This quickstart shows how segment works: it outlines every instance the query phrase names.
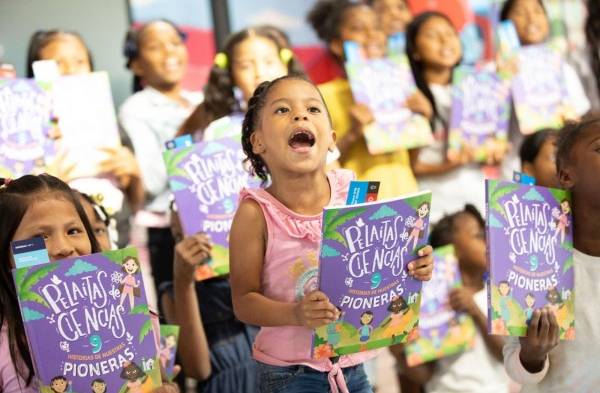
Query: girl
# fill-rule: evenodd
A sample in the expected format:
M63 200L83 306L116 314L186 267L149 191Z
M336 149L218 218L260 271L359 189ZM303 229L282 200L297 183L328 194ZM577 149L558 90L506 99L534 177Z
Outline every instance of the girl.
M600 384L600 363L595 360L600 350L600 319L597 310L600 288L597 283L600 278L600 231L597 226L600 221L600 210L598 206L600 162L600 118L595 116L578 123L567 124L558 135L556 160L559 179L562 187L571 191L572 199L573 237L573 265L575 277L575 319L582 322L577 325L577 333L572 341L559 343L559 327L554 314L548 307L534 310L526 337L519 339L510 337L504 348L504 361L507 372L517 382L523 384L523 393L544 392L595 391Z
M416 181L411 171L407 152L402 150L394 153L370 156L363 135L364 127L375 120L367 105L353 103L352 93L347 78L343 77L320 85L319 88L327 105L330 109L334 128L338 136L337 145L341 153L340 162L342 166L355 172L359 179L382 181L379 195L382 199L396 196L416 190ZM343 42L349 40L358 42L370 57L380 57L385 54L386 38L372 9L364 4L347 0L320 0L308 14L308 20L317 34L340 65L344 62ZM428 114L430 104L418 93L407 100L407 104L412 111Z
M511 20L513 23L522 46L543 44L549 36L550 28L547 14L541 0L507 0L503 5L500 15L500 20ZM584 91L580 80L574 68L566 62L563 61L562 72L566 85L567 95L566 100L575 110L575 114L580 117L587 113L590 109L591 105L589 100ZM509 133L509 138L513 146L519 146L523 138L519 131L518 125L515 117L511 121L511 127ZM516 156L517 152L513 152L507 159L504 166L505 177L509 177L518 164Z
M409 25L407 29L406 53L409 59L417 87L431 104L432 110L430 118L435 140L431 146L410 151L412 168L419 181L419 186L424 189L430 189L435 198L430 218L434 221L439 220L444 213L455 211L468 202L477 203L478 207L483 208L484 198L482 183L483 175L481 167L473 163L470 152L466 150L455 156L449 156L446 151L449 120L450 116L452 73L462 56L462 49L458 35L450 21L445 15L437 12L426 12L417 16Z
M521 163L521 171L528 175L533 176L536 180L536 184L541 186L559 188L560 186L556 172L555 152L556 130L550 129L544 129L525 137L519 151Z
M8 183L5 178L0 185L0 270L0 324L2 328L0 336L0 388L4 393L35 392L39 390L33 380L33 366L18 305L17 297L11 273L14 263L9 250L11 241L28 239L37 236L43 236L49 257L52 262L66 258L100 252L100 247L94 236L92 227L76 195L65 183L50 175L26 176ZM166 385L154 392L174 392L173 387Z
M327 109L318 89L306 80L290 75L259 85L249 103L243 126L242 143L254 174L264 180L270 177L271 183L267 189L242 190L241 203L233 222L230 234L230 251L232 298L236 316L242 321L262 327L254 343L253 355L258 361L260 390L268 392L295 392L309 385L313 391L336 391L371 392L361 362L376 355L368 352L342 357L334 364L329 359L313 360L310 356L312 329L335 321L339 316L336 308L322 292L315 290L322 209L327 205L343 204L352 174L343 170L325 171L327 151L334 148L335 134L332 129ZM429 279L432 271L431 248L427 247L418 254L422 257L408 265L409 273L421 280ZM313 274L313 285L306 285L304 277L308 274Z
M411 21L413 17L408 4L406 0L369 0L368 3L373 9L377 16L384 32L388 37L398 33L405 32L407 26Z
M119 120L126 133L131 139L140 168L147 199L144 209L138 217L138 222L148 228L148 242L153 275L157 288L163 281L171 280L174 243L170 232L168 215L169 195L166 170L161 158L164 143L174 137L178 128L201 100L201 95L188 92L182 89L182 81L186 70L188 55L183 39L183 33L171 23L163 20L158 20L144 24L141 28L128 31L125 42L124 51L127 61L127 66L134 74L134 95L128 98L121 107L119 113Z
M40 60L56 60L61 75L72 75L88 73L93 71L93 64L91 52L81 37L78 33L59 30L39 30L31 37L28 52L28 77L33 77L33 62ZM135 211L143 204L144 195L140 170L131 148L130 143L127 138L123 138L124 147L103 149L107 156L106 160L100 164L100 171L113 177L117 180L118 186L127 198L128 206L124 206L122 211L112 212L115 216L119 225L117 227L119 231L117 239L120 246L124 246L128 243L129 235L129 229L128 216L131 210ZM55 163L56 172L65 182L70 180L67 168L58 158Z
M223 51L217 54L206 85L204 91L204 100L181 126L178 135L187 134L193 134L195 140L212 139L222 136L218 131L213 135L220 125L229 124L233 121L238 124L241 134L241 122L247 103L258 84L268 80L272 80L287 74L303 74L301 67L282 38L283 33L270 26L257 26L242 30L232 35L227 39ZM213 124L210 132L203 132L211 123L220 119L219 123Z
M233 392L252 393L257 391L256 374L256 364L252 358L252 342L258 329L240 322L234 314L228 277L219 277L199 282L194 279L195 270L211 255L211 240L204 234L184 237L182 228L176 210L172 214L172 228L175 241L174 282L164 283L161 289L161 304L168 321L180 325L180 341L187 344L179 346L178 351L183 368L187 376L199 380L201 391L207 393Z
M128 257L124 259L122 265L122 269L124 273L126 273L125 277L121 280L120 285L121 296L120 301L120 306L122 307L124 302L127 297L129 298L130 310L134 308L134 297L140 297L140 281L136 279L134 275L138 273L140 268L139 262L136 258L132 257Z
M111 242L111 237L109 234L109 228L111 225L111 218L102 206L94 201L89 195L78 192L79 200L89 220L96 238L100 246L101 250L109 250L115 248Z
M439 247L449 244L454 245L464 287L451 290L449 297L449 304L456 312L466 312L472 317L477 329L475 343L472 350L414 367L406 367L405 360L401 356L400 361L405 372L402 378L406 378L424 386L426 392L478 392L509 392L509 381L502 367L502 351L503 341L502 337L487 335L487 294L483 277L487 269L485 235L485 226L483 218L473 205L466 205L464 209L443 218L433 229L430 237L432 246Z

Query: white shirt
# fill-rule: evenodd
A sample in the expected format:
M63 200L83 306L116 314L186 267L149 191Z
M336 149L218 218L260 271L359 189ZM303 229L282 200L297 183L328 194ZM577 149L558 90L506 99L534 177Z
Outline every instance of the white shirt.
M192 105L185 107L151 87L146 87L145 89L129 97L122 105L119 111L119 120L121 125L130 138L142 173L142 177L147 196L145 210L157 213L166 213L168 209L170 192L168 188L166 168L162 156L165 142L174 138L175 134L182 123L202 100L202 94L184 91L180 94Z
M474 204L483 215L485 204L484 175L479 164L470 164L455 169L442 175L422 176L418 178L419 188L423 190L428 189L432 191L432 201L430 217L431 222L436 222L446 214L451 214L463 209L466 203ZM434 135L435 140L433 144L420 150L419 159L425 163L434 164L439 164L444 162L446 158L447 132L441 124L436 124ZM451 85L443 85L431 84L430 88L435 99L439 115L448 123L450 118L451 100Z
M474 349L451 356L437 359L434 374L425 387L427 393L508 393L510 381L504 370L501 362L490 353L480 332L477 328ZM474 294L474 301L485 316L487 313L487 292L485 288Z
M504 362L507 373L517 382L524 385L521 393L564 393L590 393L600 391L600 257L593 257L574 250L575 298L575 341L561 341L549 354L543 370L535 374L529 373L522 365L519 358L521 346L518 338L512 337L508 340L504 348Z

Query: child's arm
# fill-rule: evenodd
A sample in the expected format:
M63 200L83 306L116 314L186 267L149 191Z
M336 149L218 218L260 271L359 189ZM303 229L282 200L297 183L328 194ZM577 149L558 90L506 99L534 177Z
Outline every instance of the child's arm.
M210 255L210 239L204 234L198 234L194 236L187 237L176 245L174 267L175 319L180 328L180 343L186 343L178 348L183 368L188 376L202 381L208 378L211 373L210 355L208 343L204 329L195 288L195 272L196 266Z
M336 144L343 159L353 144L363 137L364 127L375 120L369 107L363 104L354 104L350 109L351 125L350 129L338 140Z
M423 386L431 379L435 370L435 362L429 362L415 366L408 366L406 358L405 348L403 344L398 344L390 346L390 350L397 362L397 367L401 376L407 379L412 383Z
M455 311L468 313L473 319L483 338L488 350L498 361L502 362L503 358L502 351L504 343L502 337L488 334L487 329L487 318L479 308L474 300L472 291L464 287L462 288L456 288L451 291L449 297L449 302L451 306Z
M416 177L425 176L431 176L445 174L472 161L470 151L464 150L455 157L448 157L444 162L437 164L431 164L423 162L419 159L420 149L418 148L409 150L409 153L411 168Z
M283 302L270 299L261 293L261 277L266 247L267 231L266 223L261 209L258 204L250 200L241 202L233 221L230 233L230 277L234 310L237 318L246 323L261 326L280 326L293 325L313 328L333 322L337 319L337 310L322 292L316 291L309 293L298 303Z

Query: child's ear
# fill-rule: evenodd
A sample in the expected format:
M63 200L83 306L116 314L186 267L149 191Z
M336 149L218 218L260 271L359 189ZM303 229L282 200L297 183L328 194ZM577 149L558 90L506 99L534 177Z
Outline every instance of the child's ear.
M255 131L250 136L250 140L252 147L252 152L255 154L259 154L264 153L265 149L262 139L262 138L259 132Z
M575 184L576 182L576 177L573 168L569 166L561 169L558 171L558 175L559 181L561 185L563 188L568 190L572 188Z
M332 136L332 141L328 148L328 151L333 152L335 151L337 136L336 132L333 130L332 129L331 138Z
M143 77L144 71L144 69L140 63L141 62L137 59L135 59L131 61L130 66L131 71L137 76L139 77Z
M333 39L328 45L329 50L337 57L341 59L344 59L343 41L340 39Z
M533 164L528 162L523 162L522 167L522 172L530 176L536 177L535 176L535 170Z

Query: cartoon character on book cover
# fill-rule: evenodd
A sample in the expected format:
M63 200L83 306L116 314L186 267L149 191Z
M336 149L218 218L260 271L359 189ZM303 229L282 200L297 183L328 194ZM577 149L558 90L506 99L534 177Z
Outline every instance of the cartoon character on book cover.
M177 209L185 235L193 235L199 232L203 232L209 235L212 241L211 259L199 267L196 272L196 280L202 280L229 273L229 232L233 218L238 205L239 193L243 188L260 187L260 182L249 175L243 164L245 158L239 136L239 135L198 143L191 146L167 150L163 154L169 177L170 188L175 197Z
M431 194L424 192L408 198L339 207L325 208L323 215L323 237L320 254L319 287L340 310L341 316L336 322L317 328L313 338L313 357L318 358L338 356L373 349L406 341L408 337L415 335L419 317L421 282L408 275L407 264L417 258L417 251L425 245L429 226L428 216Z
M160 325L160 336L161 334L160 344L159 359L168 379L172 379L173 375L173 371L175 364L175 360L177 349L177 345L179 334L179 326L175 325Z
M520 184L504 181L486 180L488 207L487 211L488 255L490 266L488 314L490 334L521 336L526 335L528 323L535 309L549 305L554 312L560 328L560 339L571 339L574 335L574 314L572 221L570 205L570 194L563 190Z
M133 248L72 258L53 263L48 263L15 269L14 276L23 320L35 367L36 377L40 379L40 388L43 393L68 392L149 392L161 384L157 350L154 340L142 278L137 283L139 292L134 303L121 305L121 288L125 273L121 267L129 261L137 260L137 251Z
M476 332L473 320L465 313L456 313L449 304L449 294L452 289L462 286L458 262L452 244L434 249L434 268L431 281L423 282L421 306L421 312L418 331L419 335L417 339L406 343L405 348L408 366L413 366L462 352L473 348Z

